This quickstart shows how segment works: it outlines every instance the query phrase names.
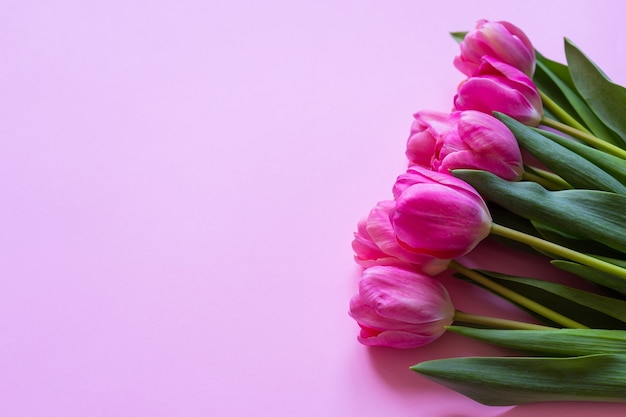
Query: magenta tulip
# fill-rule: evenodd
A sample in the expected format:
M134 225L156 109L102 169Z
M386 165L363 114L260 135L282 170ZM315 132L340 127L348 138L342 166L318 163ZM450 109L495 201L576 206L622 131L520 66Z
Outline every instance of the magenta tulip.
M445 332L445 326L452 323L455 311L445 287L436 279L408 269L392 266L374 266L365 269L359 282L359 292L351 299L349 315L359 324L361 331L358 339L362 344L372 346L383 346L399 348L412 348L422 346L435 340Z
M389 265L404 266L408 264L430 275L434 275L446 270L450 260L442 260L426 254L408 251L402 248L397 241L390 219L390 214L395 208L395 201L381 201L372 209L366 219L361 220L358 224L352 245L355 255L355 261L365 268L375 265Z
M489 234L492 219L485 203L479 194L468 184L452 175L431 171L418 166L414 166L398 178L393 189L396 205L391 216L392 225L400 246L406 250L420 253L443 259L453 259L468 253L483 239Z
M476 111L468 110L466 111L453 113L449 119L456 122L456 127L440 137L436 145L431 166L434 170L445 173L455 169L479 169L488 171L504 179L511 181L519 180L523 172L523 164L520 148L514 135L504 124L492 116Z
M441 135L450 130L454 125L449 119L449 114L435 111L422 111L415 114L407 144L406 155L410 163L430 167L436 144Z
M529 126L536 126L540 123L543 113L542 103L537 88L529 77L514 67L489 57L483 57L481 64L472 77L469 78L461 84L454 98L454 105L457 110L475 110L490 114L496 111L504 113Z
M521 29L506 21L494 22L483 20L478 20L475 29L469 32L460 44L461 54L455 58L454 65L463 73L471 78L480 65L483 56L489 56L516 68L530 77L533 75L536 63L534 47L529 39Z

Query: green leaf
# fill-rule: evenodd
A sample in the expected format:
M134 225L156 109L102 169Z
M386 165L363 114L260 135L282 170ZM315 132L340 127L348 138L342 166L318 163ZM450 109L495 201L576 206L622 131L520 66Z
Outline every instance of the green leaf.
M602 71L571 42L565 38L565 52L571 76L578 91L598 117L622 139L621 147L626 148L626 114L624 110L626 106L626 89L621 86L610 81Z
M621 256L621 253L597 242L587 239L582 239L563 232L554 228L536 221L532 221L532 224L539 233L541 237L545 239L576 251L592 255L606 256L609 257Z
M533 182L511 182L504 180L489 172L476 170L454 170L453 174L473 186L485 199L493 202L518 215L531 220L535 220L577 237L590 239L604 244L621 252L626 252L626 196L603 191L578 189L572 190L550 191Z
M566 81L552 71L536 51L537 59L535 71L533 77L533 81L538 89L549 98L564 111L579 122L584 125L583 121L575 107L576 102L583 105L590 112L587 105L574 89L567 84ZM544 102L544 114L550 107ZM565 72L569 79L569 72L565 66ZM574 97L570 99L567 95L573 95ZM558 117L552 117L558 120Z
M574 152L612 176L622 184L626 186L626 161L623 159L602 151L569 139L557 134L539 129L533 128L532 129L554 142Z
M453 39L459 43L463 41L464 39L464 38L468 32L466 31L460 31L458 32L451 32L450 34L453 38Z
M479 271L499 284L542 305L547 306L554 311L589 327L604 329L626 329L626 301L605 296L543 280L523 277L519 277L487 271Z
M508 348L531 352L562 356L578 356L605 353L619 353L626 354L626 331L620 330L576 329L530 330L483 329L454 325L446 327L449 331L481 341Z
M543 135L537 131L501 113L493 114L510 129L517 139L521 147L527 150L554 172L576 188L601 190L614 192L626 195L626 186L609 174L582 156Z
M550 97L558 105L571 116L575 118L589 129L596 135L603 138L614 144L619 142L615 141L613 132L608 129L604 124L589 107L576 89L567 66L550 60L537 53L537 70L534 78L538 81L538 88Z
M549 73L552 80L558 80L565 86L577 94L576 89L567 66L563 64L553 60L547 58L542 54L535 50L536 59L537 61L545 71Z
M626 355L616 354L601 354L568 358L498 357L473 357L442 359L423 362L409 368L425 377L486 405L500 406L549 401L575 401L626 402Z
M613 275L607 274L590 267L573 262L561 260L553 260L551 262L555 267L578 276L588 281L617 292L623 295L626 295L626 281Z

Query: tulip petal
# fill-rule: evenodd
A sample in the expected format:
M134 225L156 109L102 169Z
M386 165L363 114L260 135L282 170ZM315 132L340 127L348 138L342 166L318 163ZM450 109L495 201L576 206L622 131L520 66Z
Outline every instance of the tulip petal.
M435 257L452 259L467 253L475 247L477 243L489 234L491 218L482 201L450 188L434 184L416 184L403 191L396 205L396 209L392 220L398 241L405 249L422 252Z
M486 77L471 78L462 84L454 98L454 104L456 109L461 110L475 110L490 114L496 111L506 114L527 125L537 125L541 119L541 115L521 92L513 88L509 88L497 79Z
M406 155L411 164L416 164L424 166L430 166L433 153L437 140L442 134L451 129L453 125L449 120L448 114L435 111L422 111L415 114L413 123L411 127L411 133L407 142Z
M439 338L444 331L434 334L430 334L422 335L409 332L397 331L384 331L374 335L366 331L362 331L358 338L359 342L367 346L373 346L392 347L402 349L417 348L430 343Z
M454 60L455 67L468 76L474 76L484 57L488 56L505 63L518 69L529 77L533 75L536 63L534 47L523 31L511 23L504 21L493 22L482 19L477 22L475 29L466 34L460 44L460 54Z
M365 270L359 282L359 291L350 301L349 315L357 321L361 329L359 340L363 344L373 346L387 346L399 348L417 347L433 341L444 333L446 326L452 323L455 311L445 288L438 280L410 269L390 266L374 266Z

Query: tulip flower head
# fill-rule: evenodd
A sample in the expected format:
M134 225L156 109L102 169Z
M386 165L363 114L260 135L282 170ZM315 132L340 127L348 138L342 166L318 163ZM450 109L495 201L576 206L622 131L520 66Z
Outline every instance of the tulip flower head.
M473 75L460 85L454 99L454 105L457 110L475 110L490 114L496 111L501 112L529 126L537 126L540 122L543 115L542 102L537 88L529 77L514 67L489 57L483 57L480 65Z
M355 261L363 267L369 267L375 265L386 265L407 266L407 264L430 275L435 275L443 271L447 268L449 260L439 259L423 253L409 251L401 247L396 238L390 219L390 214L395 208L395 202L387 200L377 203L366 218L359 221L352 245L355 255Z
M483 239L489 234L492 219L485 203L477 191L463 181L451 175L428 170L418 166L414 166L398 178L393 189L396 205L391 215L391 222L399 244L403 248L409 251L425 254L441 259L453 259L468 253Z
M460 45L460 55L454 58L454 66L470 78L480 65L483 57L488 56L518 69L529 77L533 75L536 63L534 48L531 42L524 32L516 26L506 21L493 22L482 19L478 21L475 28L466 35Z
M422 346L435 340L445 332L445 326L452 323L455 311L445 287L436 279L416 272L412 270L395 266L374 266L364 270L359 283L359 292L351 299L349 315L359 324L361 331L358 339L362 344L372 346L383 346L399 348L412 348Z
M441 172L446 173L454 169L479 169L488 171L504 179L511 181L519 180L523 172L523 165L521 152L517 140L510 130L501 122L494 117L487 114L471 110L453 113L449 119L456 122L455 127L439 138L435 147L431 169Z
M410 135L407 142L406 156L411 164L415 164L430 167L437 142L442 135L454 127L455 124L449 118L449 114L436 111L420 111L414 115L414 120L411 127Z

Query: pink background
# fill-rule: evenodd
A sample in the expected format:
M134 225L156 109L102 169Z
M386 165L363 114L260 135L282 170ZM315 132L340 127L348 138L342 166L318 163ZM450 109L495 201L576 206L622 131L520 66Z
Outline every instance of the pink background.
M367 349L356 342L357 326L346 313L359 274L349 247L356 222L377 201L388 198L394 178L404 170L404 148L412 113L422 109L448 110L461 75L450 64L458 48L447 32L470 29L477 19L508 20L523 28L541 52L562 62L562 36L570 37L618 83L626 83L623 24L626 8L621 1L431 1L228 1L172 0L46 1L5 0L0 3L0 219L0 415L9 417L184 416L374 416L487 417L626 415L626 405L561 403L486 408L406 370L419 361L447 356L502 353L498 349L449 335L420 350ZM468 292L460 283L445 278L458 306L509 313L504 305L488 306L459 296Z

